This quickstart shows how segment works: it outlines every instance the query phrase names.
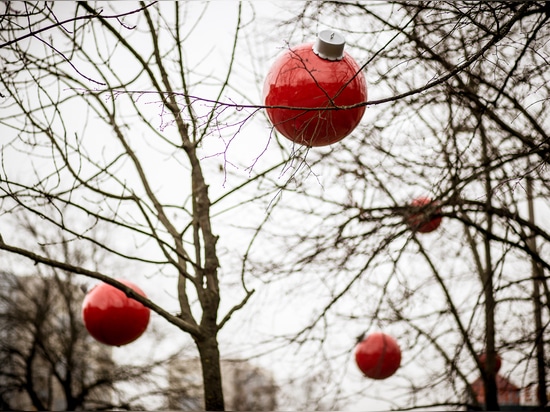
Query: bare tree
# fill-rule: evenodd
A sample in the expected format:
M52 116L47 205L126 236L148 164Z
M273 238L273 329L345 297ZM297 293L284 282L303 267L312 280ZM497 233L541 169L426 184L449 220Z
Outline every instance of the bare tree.
M4 215L22 213L40 216L45 224L74 238L96 244L121 259L147 266L159 266L177 276L180 312L174 315L147 299L138 296L111 276L107 267L94 270L39 253L32 246L14 247L7 235L1 249L28 257L38 263L107 282L123 290L193 337L200 354L205 385L206 409L223 410L223 402L217 333L233 312L244 304L252 292L248 290L239 304L220 318L217 240L210 219L211 202L200 159L199 148L213 127L219 127L223 119L215 106L198 115L192 105L191 88L184 52L186 10L182 3L167 5L150 3L117 12L119 5L107 6L108 10L81 2L64 8L48 3L4 3L2 46L3 128L16 132L3 147L2 195ZM173 165L182 178L176 192L161 192L154 173L163 158ZM97 226L134 243L134 249L98 241L90 230ZM29 163L29 175L19 180L5 163L15 160L21 153ZM134 89L150 93L159 112L137 102L143 93L133 94ZM145 141L138 142L131 124L137 121L144 126ZM225 80L219 82L219 96L227 87L233 66L230 62ZM190 288L198 299L199 315L193 315ZM240 7L236 14L235 42L241 29ZM157 151L157 159L146 158L151 144ZM79 117L77 124L71 124L68 111ZM98 153L98 133L106 136ZM77 224L68 223L67 215L73 215ZM100 122L92 127L86 127L92 120ZM40 159L44 154L48 158L43 164ZM183 98L176 95L176 91L185 93ZM122 101L130 108L121 108Z
M305 173L290 210L278 211L297 218L275 229L270 241L286 249L285 259L272 269L282 273L308 273L308 288L325 287L324 306L314 306L298 334L288 337L288 345L318 340L318 352L335 336L355 327L359 334L376 326L396 332L405 350L404 371L396 389L409 388L401 404L395 396L390 402L394 408L455 406L477 403L469 384L478 373L484 379L487 410L498 410L495 357L497 352L512 361L507 373L524 384L545 388L548 308L548 227L542 219L530 220L526 205L533 202L546 211L548 192L548 20L548 3L425 2L347 3L326 1L306 4L284 29L318 27L329 14L332 28L347 33L356 56L362 56L372 98L362 130L330 152L308 152L308 160L316 174L333 178L323 180L323 191L307 187ZM436 233L425 235L412 231L407 222L410 201L416 196L430 196L442 206L443 225ZM304 214L318 225L299 234L292 229ZM325 205L310 207L307 199L314 195ZM489 354L485 367L477 361L481 351ZM539 389L540 406L547 404L545 389ZM536 185L532 197L526 191L529 181Z

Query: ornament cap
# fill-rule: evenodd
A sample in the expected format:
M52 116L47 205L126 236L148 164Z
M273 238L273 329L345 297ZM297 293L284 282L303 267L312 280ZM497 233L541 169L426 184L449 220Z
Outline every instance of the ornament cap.
M323 30L318 33L317 39L313 46L313 52L320 57L326 60L335 61L343 59L344 55L345 40L343 36L337 32L330 30Z

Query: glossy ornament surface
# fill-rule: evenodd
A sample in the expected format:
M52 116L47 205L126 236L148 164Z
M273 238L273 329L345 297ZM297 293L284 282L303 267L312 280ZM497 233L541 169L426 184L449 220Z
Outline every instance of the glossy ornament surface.
M358 125L365 111L365 106L349 109L321 110L307 110L307 108L328 108L338 106L350 106L367 101L367 84L361 69L353 58L343 51L343 43L341 47L341 56L331 60L325 54L314 51L314 45L309 43L292 48L279 56L272 66L265 79L263 93L265 106L283 106L306 109L266 108L267 114L272 124L282 135L299 144L309 146L324 146L336 143L351 133Z
M497 372L500 370L502 363L502 358L497 354L496 353L495 360L495 372ZM479 360L483 368L485 369L485 365L487 356L486 353L483 353L479 355Z
M429 233L435 231L440 225L442 221L442 217L440 216L441 210L437 207L438 203L432 201L432 199L425 197L417 197L410 204L412 210L411 215L407 217L407 222L411 229L415 230L421 233ZM418 208L418 212L414 211Z
M121 346L132 342L139 338L147 328L150 316L150 309L133 299L127 297L124 292L106 283L102 283L96 286L87 293L82 305L82 317L86 328L92 337L104 344L115 346ZM118 280L141 295L145 297L145 293L136 285L129 281Z
M399 367L401 362L401 351L396 341L390 335L378 332L369 335L364 339L358 343L355 349L355 357L356 363L360 370L368 377L374 379L385 379L393 375Z

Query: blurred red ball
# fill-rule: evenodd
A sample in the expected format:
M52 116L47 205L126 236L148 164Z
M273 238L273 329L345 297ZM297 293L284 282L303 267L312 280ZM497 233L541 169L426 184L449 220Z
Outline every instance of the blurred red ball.
M301 108L327 108L337 106L349 106L367 101L367 88L366 81L359 65L345 51L343 58L337 61L325 60L313 52L312 44L303 44L285 52L273 64L265 80L263 92L265 106L283 106ZM359 123L365 111L365 105L351 109L319 110L297 110L282 108L266 108L267 114L274 127L283 135L294 142L308 146L324 146L336 143L351 133Z
M500 356L497 354L496 353L495 360L495 372L498 372L500 369L502 364L502 360ZM479 360L483 369L485 369L485 366L487 357L486 353L483 353L479 355Z
M438 206L438 202L433 202L432 199L425 197L417 197L410 204L411 210L407 220L408 225L413 229L421 233L429 233L435 231L440 225L442 221L441 210Z
M355 349L355 357L356 363L360 370L368 377L374 379L386 379L395 373L399 367L401 362L401 351L396 341L390 335L378 332L369 335L358 344Z
M139 338L147 328L150 316L150 310L139 302L126 296L124 292L106 283L101 283L87 293L82 305L82 315L85 326L92 337L105 344L115 346L121 346L132 342ZM145 297L145 293L136 285L128 281L120 280L120 282L131 288L139 294Z

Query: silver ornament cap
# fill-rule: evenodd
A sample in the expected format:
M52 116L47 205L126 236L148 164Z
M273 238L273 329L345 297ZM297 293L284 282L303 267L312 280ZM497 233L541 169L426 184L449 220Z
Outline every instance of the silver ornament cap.
M337 61L343 59L344 55L345 39L341 34L332 30L323 30L318 33L317 39L313 46L313 52L321 58L332 61Z

